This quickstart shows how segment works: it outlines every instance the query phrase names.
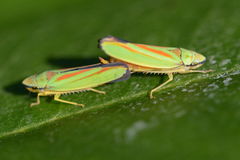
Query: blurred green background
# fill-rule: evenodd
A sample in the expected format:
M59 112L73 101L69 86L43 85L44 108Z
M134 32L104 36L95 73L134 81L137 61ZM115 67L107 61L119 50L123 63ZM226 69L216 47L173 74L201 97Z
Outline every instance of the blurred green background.
M99 1L95 0L89 1L85 0L51 1L10 0L0 2L0 145L0 159L36 159L91 159L163 159L167 160L182 159L200 160L205 159L240 159L240 125L240 67L239 63L240 59L239 49L240 45L240 1L228 0L201 0L197 1L187 0L149 0L115 1L107 0ZM70 100L86 104L85 109L52 101L51 97L41 97L41 105L30 108L29 104L35 101L35 95L28 93L21 84L22 79L30 75L51 69L63 68L98 63L97 56L106 57L102 51L97 48L97 39L108 35L113 35L134 42L188 48L204 54L208 60L201 69L212 69L216 71L208 74L194 74L176 75L174 81L155 94L157 99L151 100L147 97L149 90L168 79L166 75L155 75L133 74L131 79L118 83L97 87L107 92L107 95L99 95L95 93L89 92L63 96L64 99Z

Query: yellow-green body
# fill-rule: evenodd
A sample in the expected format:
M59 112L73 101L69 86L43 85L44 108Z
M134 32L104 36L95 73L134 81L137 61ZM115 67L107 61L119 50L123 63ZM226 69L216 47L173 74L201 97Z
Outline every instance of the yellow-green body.
M161 73L168 74L169 80L157 87L150 91L150 98L153 98L153 92L154 92L169 82L173 80L173 73L185 73L198 72L205 73L211 71L211 70L204 71L200 70L194 70L199 67L202 66L206 59L202 54L197 53L193 51L182 48L170 47L166 47L150 45L139 44L133 43L123 40L117 38L112 36L108 36L103 38L99 40L99 46L106 54L110 56L110 62L118 62L122 62L128 65L130 70L133 72L156 73ZM100 58L100 61L105 64L109 63L109 61Z
M37 103L32 103L31 106L40 104L39 96L43 96L54 95L54 100L66 103L83 106L83 104L79 104L74 102L70 102L65 100L59 99L60 95L70 93L79 92L87 90L90 90L98 93L105 94L105 92L94 89L93 88L103 84L127 79L130 75L129 71L128 66L123 63L112 63L108 64L98 64L87 66L71 68L63 69L56 70L46 71L42 73L33 75L25 79L23 83L29 91L38 93L37 99Z

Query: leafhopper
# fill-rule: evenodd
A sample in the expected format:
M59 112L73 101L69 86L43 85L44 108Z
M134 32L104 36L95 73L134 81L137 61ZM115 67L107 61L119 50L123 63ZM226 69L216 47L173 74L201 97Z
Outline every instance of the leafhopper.
M107 36L99 40L99 46L106 54L110 56L110 62L116 62L123 62L128 65L131 72L157 73L158 74L167 74L169 78L167 81L155 88L150 91L150 98L153 98L153 93L168 83L173 80L173 73L190 73L194 72L207 73L213 70L194 70L198 68L203 65L206 59L203 55L194 51L189 50L182 48L157 46L153 45L149 45L133 43L111 36ZM105 64L109 63L109 61L99 57L101 63Z
M87 66L63 69L46 71L42 73L33 75L23 80L23 84L29 91L37 93L37 101L29 106L32 106L40 104L40 96L50 96L50 95L54 96L54 100L57 101L70 104L81 106L83 107L85 105L74 102L63 100L59 98L63 94L74 93L76 92L87 91L87 90L102 94L105 94L105 92L93 88L107 83L125 80L129 78L130 74L129 68L126 64L119 62L116 63L102 64L96 64Z

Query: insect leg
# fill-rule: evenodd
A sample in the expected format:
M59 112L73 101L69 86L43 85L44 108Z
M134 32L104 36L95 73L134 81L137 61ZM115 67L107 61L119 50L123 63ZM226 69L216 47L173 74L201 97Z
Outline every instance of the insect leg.
M101 57L99 57L100 62L103 64L108 64L110 62Z
M64 103L75 105L77 105L83 107L84 107L84 104L79 104L75 102L72 102L60 99L59 96L60 98L61 94L55 94L54 96L54 100Z
M184 73L195 73L193 72L204 73L213 72L213 70L189 70Z
M106 92L98 90L91 88L87 89L89 90L97 93L104 94L106 94Z
M168 75L169 79L167 81L155 88L150 91L150 99L154 98L153 93L154 92L156 91L168 83L173 80L173 74L172 73L168 73Z
M38 93L37 96L37 102L32 103L31 102L30 107L37 105L41 104L40 103L40 96L44 96L40 93Z

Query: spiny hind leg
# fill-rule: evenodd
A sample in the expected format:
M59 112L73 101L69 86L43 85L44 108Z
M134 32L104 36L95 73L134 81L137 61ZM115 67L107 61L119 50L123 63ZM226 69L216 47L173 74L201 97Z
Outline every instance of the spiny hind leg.
M89 88L88 90L101 94L106 94L106 92L104 91L96 90L98 89Z
M153 93L154 92L158 90L165 85L173 80L173 74L172 73L168 73L168 75L169 79L167 81L155 88L150 91L150 99L154 98Z
M54 100L57 101L64 103L75 105L79 106L84 107L84 104L81 104L74 102L63 100L59 98L61 95L62 94L55 94L54 96Z
M38 93L37 96L37 101L33 103L30 104L30 107L35 106L40 104L40 96L44 96L43 95L42 93Z

